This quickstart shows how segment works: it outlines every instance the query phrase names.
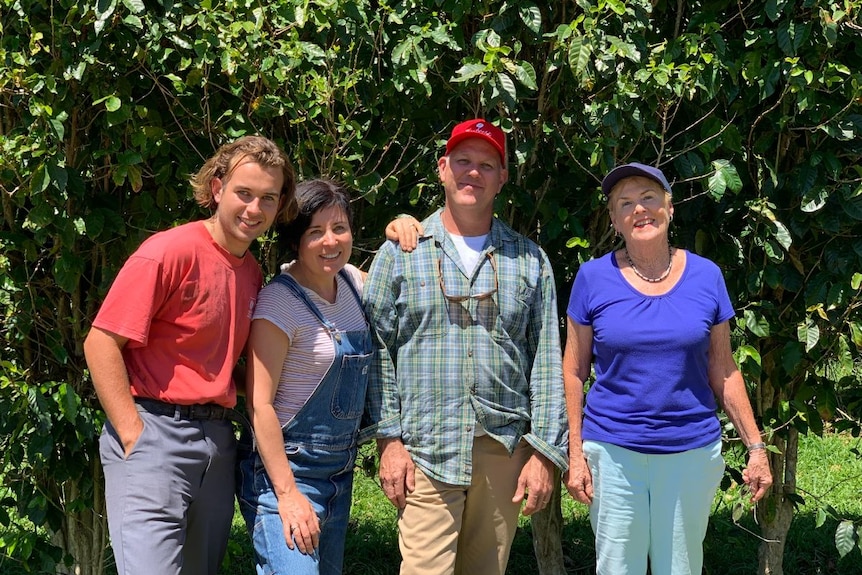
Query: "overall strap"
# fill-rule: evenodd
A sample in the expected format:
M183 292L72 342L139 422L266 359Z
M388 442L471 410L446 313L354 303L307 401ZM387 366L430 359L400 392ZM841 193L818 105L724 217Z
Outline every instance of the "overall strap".
M338 273L346 283L357 302L358 305L366 321L366 323L370 325L370 322L362 302L361 297L358 290L354 284L352 279L345 269L343 267Z
M293 277L285 273L280 273L271 281L280 283L288 288L296 297L302 301L324 326L328 330L332 333L336 333L337 329L329 320L325 318L318 308L308 296L304 290Z

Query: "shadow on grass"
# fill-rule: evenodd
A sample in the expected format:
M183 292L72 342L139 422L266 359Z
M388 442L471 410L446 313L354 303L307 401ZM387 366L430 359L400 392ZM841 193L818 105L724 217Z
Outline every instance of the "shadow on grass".
M821 528L816 528L814 514L798 514L794 519L785 549L784 570L785 575L862 575L862 563L858 549L840 559L833 540L837 522L828 520ZM758 528L748 516L737 525L733 524L729 511L715 514L711 519L704 545L705 562L703 575L744 575L757 573L759 539L747 530L757 534ZM344 574L349 575L398 575L400 556L394 522L362 521L352 520L346 544ZM567 575L591 575L595 573L595 557L591 530L587 518L567 516L564 521L563 546ZM235 524L231 535L228 556L219 575L249 575L254 573L253 554L248 536L242 524ZM522 521L513 544L507 575L535 575L538 571L532 545L532 532L529 521Z
M395 524L383 524L379 522L363 522L351 521L345 548L344 575L395 575L399 574L400 558ZM567 522L564 527L563 539L567 574L586 575L594 572L595 557L593 552L592 533L587 522ZM254 573L253 551L246 530L240 525L235 524L231 534L227 556L219 575L248 575ZM538 572L532 545L532 533L528 521L517 530L506 575L532 575Z
M794 518L785 545L783 565L785 575L862 575L862 555L857 548L841 559L835 544L836 521L828 520L820 528L816 527L816 518L814 513L798 513ZM759 529L749 514L737 526L733 523L730 511L714 514L711 518L704 545L705 563L704 574L721 575L756 574L758 565ZM861 517L848 517L859 522Z

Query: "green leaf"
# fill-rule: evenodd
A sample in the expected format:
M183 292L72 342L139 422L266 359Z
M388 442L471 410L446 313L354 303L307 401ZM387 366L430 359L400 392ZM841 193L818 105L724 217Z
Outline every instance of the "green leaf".
M724 194L727 188L727 183L722 172L721 171L717 171L708 178L708 190L711 196L716 200L720 200Z
M734 165L730 161L722 159L713 161L712 164L714 169L722 174L725 183L728 188L735 193L739 192L742 188L742 181Z
M466 82L484 73L488 68L483 64L474 63L462 66L454 73L456 74L452 79L452 81L459 82Z
M145 6L143 0L122 0L124 5L132 12L135 14L139 14L145 11Z
M502 72L497 74L497 78L500 86L503 92L510 103L514 103L517 99L517 90L514 82L508 74Z
M746 505L742 502L736 501L732 508L732 519L734 523L738 523L746 513Z
M53 271L55 280L58 286L68 293L74 293L79 283L84 266L84 260L79 256L69 251L64 250L60 257L54 262Z
M848 324L850 332L851 338L858 351L862 351L862 323L854 321L850 321Z
M395 64L404 65L409 61L409 52L413 45L413 38L408 38L395 46L392 52L392 60Z
M64 418L69 422L74 423L78 415L78 410L80 406L79 399L73 388L66 383L62 383L58 387L56 394L56 399L61 412Z
M96 19L94 23L94 29L97 36L99 36L116 9L117 0L97 0L95 7Z
M127 177L130 184L134 192L140 192L143 186L142 175L142 171L140 167L136 165L131 165L126 168L127 172Z
M105 101L105 106L107 111L112 112L119 110L122 105L121 100L117 97L113 95L107 97Z
M527 2L519 5L519 15L524 23L533 33L537 35L541 33L542 25L542 18L540 8L531 2Z
M762 315L756 314L752 309L746 309L744 313L745 324L748 330L758 337L768 337L770 333L770 326L768 320Z
M767 0L765 8L765 11L768 17L772 22L776 22L779 16L778 9L778 0Z
M569 45L568 56L568 60L569 66L575 78L580 80L584 78L586 75L592 52L591 44L584 37L579 34L574 34Z
M824 188L819 189L811 189L804 195L802 200L801 211L805 213L813 213L820 210L825 206L829 196L829 191Z
M750 358L754 360L757 365L762 365L761 355L757 349L750 345L742 345L737 348L736 353L738 363L742 363Z
M783 21L779 26L777 32L777 39L779 47L785 55L791 57L796 55L795 44L793 37L795 30L792 22Z
M804 345L806 352L810 352L817 344L820 338L820 329L813 321L807 320L806 322L797 326L797 340Z
M47 189L51 181L48 168L45 164L40 164L33 172L30 185L31 190L31 194L35 194L43 192Z
M49 122L56 135L59 140L63 139L65 134L65 130L63 122L58 118L54 117L49 119Z
M852 521L844 519L840 522L836 530L835 539L836 548L842 558L850 552L852 551L856 544L856 538L855 527Z
M785 250L789 250L792 243L792 237L789 231L785 225L779 221L776 220L772 222L773 228L773 236L781 245Z
M58 165L53 161L48 164L48 172L55 187L61 192L65 192L68 181L68 171L63 167Z
M527 61L523 61L516 67L515 76L522 85L531 90L538 90L535 68Z
M626 5L624 1L618 0L607 0L606 4L612 11L621 16L626 14Z
M571 237L565 244L567 248L576 248L574 247L589 248L590 244L589 240L584 238L578 237Z

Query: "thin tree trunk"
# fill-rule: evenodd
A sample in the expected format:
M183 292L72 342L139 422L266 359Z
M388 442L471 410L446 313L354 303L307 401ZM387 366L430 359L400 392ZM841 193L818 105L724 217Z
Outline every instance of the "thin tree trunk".
M789 427L786 440L776 437L774 443L782 453L778 454L770 453L770 461L775 481L770 495L757 505L756 513L761 526L761 534L764 539L759 548L758 555L759 566L758 573L762 575L783 575L783 558L786 540L794 514L794 507L787 495L796 493L796 480L798 449L798 431Z
M105 553L107 545L107 524L101 465L97 457L90 462L93 481L93 507L75 512L67 510L61 530L52 533L52 542L61 548L73 558L73 564L69 567L64 566L62 562L57 566L59 575L103 575L105 570ZM63 486L65 501L77 501L80 497L80 486L72 480Z
M548 504L544 509L532 515L531 520L533 535L533 545L538 567L538 575L565 575L564 558L562 548L561 478L559 470L556 468L554 478L555 489Z

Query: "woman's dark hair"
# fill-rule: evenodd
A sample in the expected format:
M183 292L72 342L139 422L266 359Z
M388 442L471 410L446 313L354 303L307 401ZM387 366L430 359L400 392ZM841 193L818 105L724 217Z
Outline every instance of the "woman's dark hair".
M349 192L342 184L326 179L313 179L301 182L297 185L295 194L298 210L296 217L289 223L282 227L279 233L279 246L282 253L286 252L289 259L296 258L300 238L310 226L314 215L321 210L333 207L338 207L346 214L349 227L353 233L353 215Z

